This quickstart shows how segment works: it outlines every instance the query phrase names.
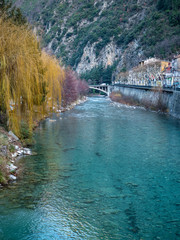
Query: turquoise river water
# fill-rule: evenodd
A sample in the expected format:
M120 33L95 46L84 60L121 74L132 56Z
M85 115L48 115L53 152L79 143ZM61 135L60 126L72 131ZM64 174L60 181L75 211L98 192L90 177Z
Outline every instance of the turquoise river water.
M42 122L36 133L36 144L33 149L38 155L19 159L18 163L23 169L17 182L5 188L0 189L0 240L67 240L71 239L84 240L157 240L173 240L180 239L179 213L180 207L179 180L180 166L180 121L164 115L143 110L118 105L105 98L91 97L87 102L76 107L72 110L64 113L54 121L48 119Z

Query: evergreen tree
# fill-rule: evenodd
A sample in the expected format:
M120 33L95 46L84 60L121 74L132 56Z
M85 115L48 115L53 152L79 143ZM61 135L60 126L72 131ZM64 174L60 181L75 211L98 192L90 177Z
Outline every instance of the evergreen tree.
M157 5L157 9L160 10L178 10L180 7L180 0L158 0Z
M13 22L19 25L23 25L27 22L25 17L22 14L20 9L15 7L13 7L12 2L8 0L7 1L3 0L0 0L0 16L3 16L4 19L9 19L13 20Z

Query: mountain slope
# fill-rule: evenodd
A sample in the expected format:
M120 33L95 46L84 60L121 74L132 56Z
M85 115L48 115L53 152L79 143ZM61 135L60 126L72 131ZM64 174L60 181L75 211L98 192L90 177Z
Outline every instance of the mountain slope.
M29 1L23 0L15 0L16 6L20 7L31 23L36 24L39 33L42 37L44 46L49 50L53 51L58 57L61 57L64 63L73 67L78 73L83 74L83 77L91 79L93 75L103 76L101 81L109 81L114 73L114 77L118 71L125 71L138 64L141 59L153 56L164 58L170 58L180 50L180 0L128 0L126 1L120 0L33 0Z

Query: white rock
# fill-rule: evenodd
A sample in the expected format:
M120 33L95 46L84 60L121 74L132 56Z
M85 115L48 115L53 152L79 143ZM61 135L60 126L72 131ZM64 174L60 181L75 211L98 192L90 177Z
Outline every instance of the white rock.
M16 145L14 146L17 151L19 148L19 147L20 146Z
M8 137L8 139L9 143L13 142L12 138L10 137Z
M12 137L17 141L20 139L11 131L10 130L8 134Z
M11 172L17 169L17 167L15 165L11 164L10 163L9 168Z
M18 153L17 155L17 152L16 152L12 154L12 158L13 158L17 157Z
M10 176L9 174L9 179L13 181L15 181L17 179L16 176L15 176L11 174Z
M18 156L23 154L24 151L22 150L18 150L17 153Z
M28 148L24 148L23 150L23 154L26 155L31 155L32 153L30 149Z

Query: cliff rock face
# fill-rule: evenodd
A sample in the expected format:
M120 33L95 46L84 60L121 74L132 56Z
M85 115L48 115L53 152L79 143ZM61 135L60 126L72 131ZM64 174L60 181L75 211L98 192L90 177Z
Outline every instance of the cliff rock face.
M65 64L70 65L80 74L86 78L85 72L89 76L92 71L100 66L106 69L109 67L113 67L112 76L115 76L121 72L128 70L137 65L139 61L145 58L155 56L165 58L170 58L180 50L180 34L179 30L180 20L179 9L180 11L180 1L172 0L170 4L168 0L130 0L126 1L120 0L91 0L87 1L77 0L42 0L36 1L14 0L16 6L20 7L26 15L29 21L37 26L36 28L38 33L43 38L43 45L47 50L52 52L62 59Z
M120 59L121 51L113 42L111 42L105 46L101 51L98 57L96 57L95 50L95 45L96 43L91 44L93 45L87 45L84 49L81 59L76 68L76 71L79 73L83 73L92 69L95 67L96 67L101 64L102 65L106 68L113 65L115 61L117 61Z

